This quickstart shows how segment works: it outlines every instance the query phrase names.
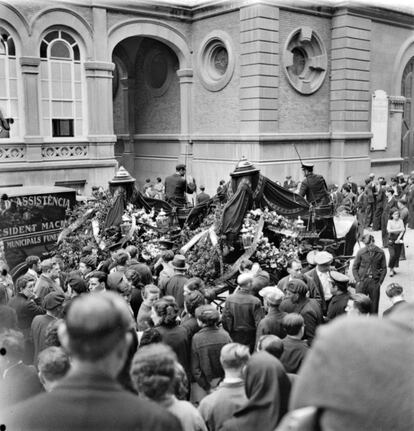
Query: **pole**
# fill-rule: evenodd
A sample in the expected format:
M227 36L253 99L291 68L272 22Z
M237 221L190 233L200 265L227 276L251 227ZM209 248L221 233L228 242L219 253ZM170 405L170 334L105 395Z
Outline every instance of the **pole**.
M302 165L303 165L302 160L295 144L296 143L292 143L293 146L296 152L298 157L301 164Z

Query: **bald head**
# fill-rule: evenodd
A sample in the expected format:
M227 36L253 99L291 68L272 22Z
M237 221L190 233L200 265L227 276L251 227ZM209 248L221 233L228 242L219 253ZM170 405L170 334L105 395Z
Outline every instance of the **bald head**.
M93 293L81 296L73 300L66 315L65 330L67 337L68 348L73 356L86 360L97 360L103 358L114 350L118 344L122 341L130 326L130 313L124 300L118 295L112 292L102 292L98 293Z

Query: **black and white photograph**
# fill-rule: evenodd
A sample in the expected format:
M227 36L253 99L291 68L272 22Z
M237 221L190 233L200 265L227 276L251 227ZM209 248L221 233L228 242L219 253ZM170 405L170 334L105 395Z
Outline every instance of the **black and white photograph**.
M0 0L0 431L414 431L414 411L414 254L414 0Z

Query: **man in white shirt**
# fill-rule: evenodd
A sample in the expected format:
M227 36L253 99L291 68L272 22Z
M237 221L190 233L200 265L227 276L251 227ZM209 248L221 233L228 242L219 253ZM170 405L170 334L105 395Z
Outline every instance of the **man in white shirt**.
M332 283L329 273L333 261L333 257L331 253L325 251L321 251L315 255L315 259L316 267L310 271L306 273L314 282L321 295L321 304L322 310L324 315L326 315L328 304L332 297L331 289Z

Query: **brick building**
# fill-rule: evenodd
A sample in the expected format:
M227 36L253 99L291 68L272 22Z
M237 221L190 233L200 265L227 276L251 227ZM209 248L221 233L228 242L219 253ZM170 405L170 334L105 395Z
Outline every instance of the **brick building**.
M303 159L312 161L329 182L341 182L347 174L360 181L371 171L389 176L403 169L406 173L413 169L414 111L412 105L414 54L414 9L391 6L386 8L342 2L336 7L328 1L321 2L245 1L165 2L121 0L43 1L5 0L0 2L0 109L4 117L14 119L10 132L0 131L0 185L57 184L72 185L88 192L93 184L105 184L113 174L117 162L123 164L142 184L145 178L164 177L173 171L177 160L186 161L199 184L204 182L208 192L213 192L220 178L225 179L243 154L273 180L282 180L288 174L300 179L300 167L292 143L296 145Z

